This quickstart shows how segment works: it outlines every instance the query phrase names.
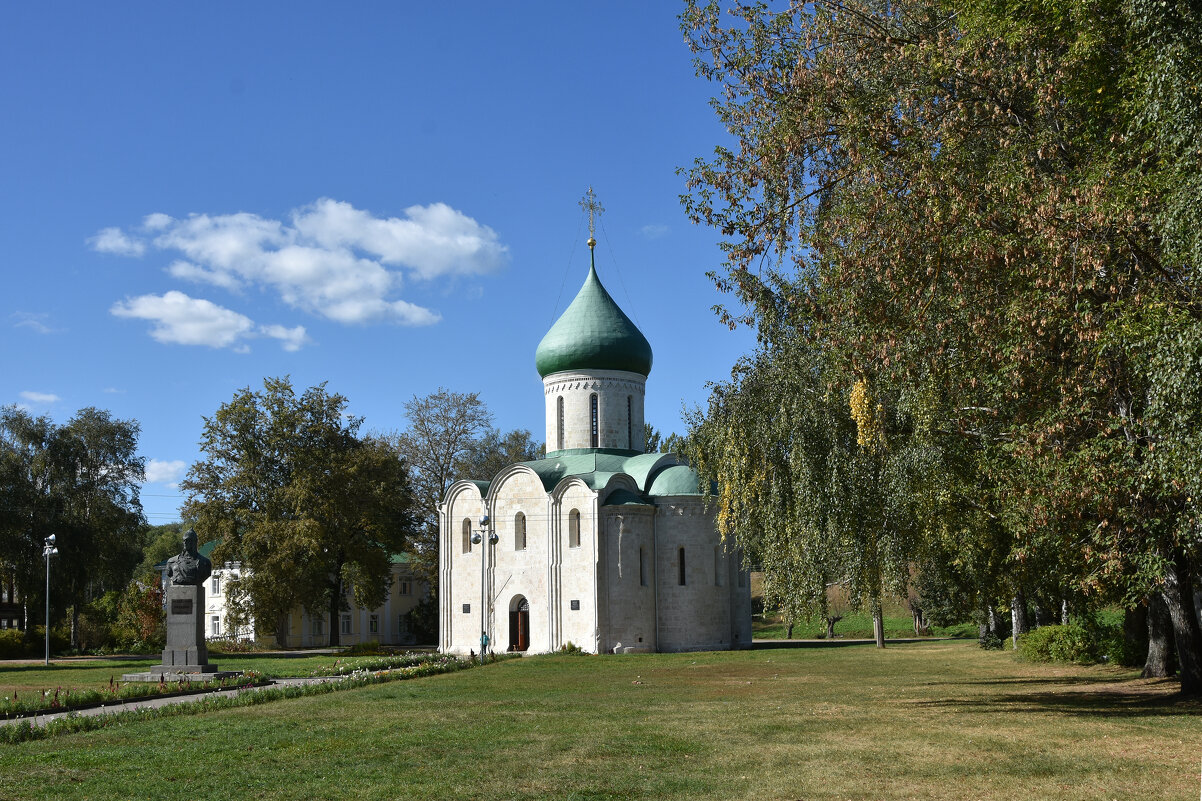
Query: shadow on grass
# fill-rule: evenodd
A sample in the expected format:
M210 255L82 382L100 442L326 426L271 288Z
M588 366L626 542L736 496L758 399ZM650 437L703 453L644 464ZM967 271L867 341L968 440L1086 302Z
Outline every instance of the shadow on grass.
M1137 690L1110 689L1100 690L1052 690L1045 692L1026 692L994 694L968 698L949 698L916 702L915 706L922 708L986 713L1036 709L1077 716L1119 718L1198 716L1202 711L1202 698L1183 696L1174 690L1176 683L1171 680L1165 680ZM1037 683L1082 684L1079 679L1059 681L1031 681ZM971 684L1018 684L1022 681L999 681L993 682L971 682ZM1096 681L1091 684L1107 683Z

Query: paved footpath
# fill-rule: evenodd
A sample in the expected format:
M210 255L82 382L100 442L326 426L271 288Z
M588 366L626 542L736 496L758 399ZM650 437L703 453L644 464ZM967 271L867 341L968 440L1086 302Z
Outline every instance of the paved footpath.
M8 725L27 719L32 725L41 726L62 717L72 714L83 717L88 717L142 709L150 709L199 700L208 697L225 697L234 696L244 692L254 692L271 687L307 685L339 681L346 677L298 677L275 679L272 683L256 687L218 690L166 697L150 697L106 704L102 706L79 710L58 712L0 721L0 725Z

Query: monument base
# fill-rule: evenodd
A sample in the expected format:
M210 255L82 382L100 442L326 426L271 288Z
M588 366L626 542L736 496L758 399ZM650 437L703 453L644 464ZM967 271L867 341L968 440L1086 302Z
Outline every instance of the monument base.
M185 666L164 669L160 666L156 666L149 671L138 673L122 674L121 682L139 682L166 683L184 681L193 681L202 682L219 680L236 676L242 675L242 671L218 671L215 666L206 665L203 672L184 670Z
M162 664L151 668L148 672L123 675L122 681L177 681L183 679L204 681L217 678L239 675L240 671L219 671L217 666L208 663L208 656L203 627L205 594L203 584L193 585L172 585L167 588L166 648L162 651Z

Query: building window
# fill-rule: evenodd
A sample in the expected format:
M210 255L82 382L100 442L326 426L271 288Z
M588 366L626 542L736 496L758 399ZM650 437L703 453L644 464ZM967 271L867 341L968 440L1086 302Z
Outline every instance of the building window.
M221 592L221 579L219 575L213 575L211 581L211 593L218 596Z
M211 635L215 637L221 635L221 621L219 616L211 616Z
M315 637L322 636L324 633L324 618L316 617L311 620L311 635Z
M632 396L627 396L627 429L628 449L633 449L633 432L632 409Z
M526 550L526 518L524 514L520 512L515 516L514 529L514 550Z
M471 522L469 518L464 518L462 525L462 553L470 553L472 549L471 534Z
M407 596L411 594L411 581L406 580L399 581L398 593L403 596Z
M576 548L580 547L580 514L578 510L573 509L569 514L568 542L569 548Z
M560 395L557 399L557 450L564 450L564 398Z
M722 563L720 550L721 546L714 546L714 582L715 586L723 586L722 575Z
M580 601L575 599L570 601L570 609L573 611L580 611Z
M463 603L462 606L462 613L469 614L471 610L471 606L470 603Z
M373 614L369 616L369 634L379 634L379 614Z
M590 395L590 414L591 422L590 447L596 448L599 447L599 425L598 402L598 397L595 393Z
M346 635L352 634L352 618L350 614L343 614L340 616L341 626L341 634Z
M686 569L685 550L683 546L678 549L678 583L681 587L686 585Z
M640 586L647 586L646 559L646 553L644 548L640 546L639 553L639 570Z

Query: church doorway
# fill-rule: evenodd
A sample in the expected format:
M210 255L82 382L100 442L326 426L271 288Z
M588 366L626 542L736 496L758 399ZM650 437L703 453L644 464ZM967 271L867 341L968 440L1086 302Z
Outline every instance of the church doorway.
M509 622L509 631L510 641L508 650L522 652L528 650L530 643L530 623L529 602L525 597L518 595L513 598L510 605Z

